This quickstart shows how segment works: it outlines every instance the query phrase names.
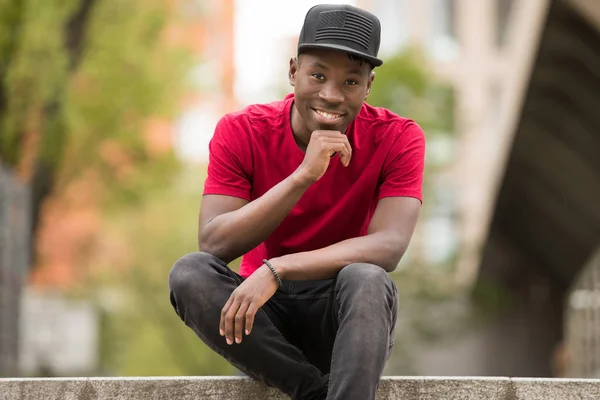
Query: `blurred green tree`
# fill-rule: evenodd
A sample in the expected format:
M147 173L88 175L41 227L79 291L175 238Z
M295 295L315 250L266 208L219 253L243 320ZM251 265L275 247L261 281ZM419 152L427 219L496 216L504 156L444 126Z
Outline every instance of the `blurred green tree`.
M131 376L158 375L165 376L231 375L235 369L215 352L211 350L179 319L170 303L167 282L168 274L173 263L182 256L197 249L196 235L198 206L201 198L206 167L201 165L185 167L172 184L145 197L134 206L124 207L112 213L103 230L106 246L114 250L110 253L99 253L95 259L97 275L90 282L91 286L109 289L100 291L99 302L106 310L101 338L103 374ZM116 309L106 309L107 301L114 294L118 299ZM232 268L238 268L238 263L233 263Z
M76 269L105 268L97 275L90 269L68 292L72 296L96 297L103 314L101 337L101 363L98 373L112 375L198 374L217 373L231 367L207 349L177 317L170 306L166 289L166 278L169 268L177 257L195 249L195 223L182 228L181 222L197 212L199 196L181 188L172 190L168 183L182 171L168 143L153 136L153 130L165 120L169 120L181 106L193 57L186 45L175 43L168 30L190 16L182 16L182 3L189 1L102 0L0 0L0 163L9 166L31 185L33 225L32 255L41 238L34 233L51 208L59 210L57 222L69 216L81 224L80 215L73 215L69 202L75 197L77 206L83 201L99 209L101 226L94 226L87 231L83 249L79 240L67 250L78 254ZM50 226L49 236L63 235L63 227ZM69 232L58 245L65 247L73 235ZM178 210L180 218L175 218L167 210ZM118 247L113 251L106 251L105 245Z
M371 105L387 108L397 114L413 120L424 130L427 140L427 147L423 190L424 202L420 220L424 221L437 201L436 184L437 173L441 170L448 167L448 160L439 160L433 156L430 145L436 142L452 142L455 129L455 118L454 90L451 85L436 78L430 70L426 59L417 48L407 48L387 58L383 66L375 70L375 77L372 90L367 101ZM417 233L411 242L410 251L413 256L414 265L421 267L423 256L422 238Z
M454 99L452 86L436 78L429 68L428 63L419 50L412 48L408 48L386 58L383 66L375 70L375 78L372 90L367 101L371 105L387 108L399 115L415 120L423 129L428 137L439 135L451 135L454 130Z
M32 188L32 215L34 231L38 225L41 207L47 197L77 179L93 175L99 188L98 196L108 193L122 200L135 197L141 185L156 184L158 179L167 175L176 164L170 152L153 153L145 136L148 118L167 116L173 111L183 87L187 57L182 49L167 44L163 37L165 27L172 15L167 2L81 0L0 0L0 162L12 167Z

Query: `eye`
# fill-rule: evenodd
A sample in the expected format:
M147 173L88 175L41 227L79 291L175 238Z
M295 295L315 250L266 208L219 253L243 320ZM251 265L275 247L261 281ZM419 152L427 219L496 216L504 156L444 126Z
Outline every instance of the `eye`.
M358 83L357 81L352 79L349 79L345 81L345 84L350 85L357 85Z
M310 74L316 79L319 80L323 80L326 78L320 73L314 73Z

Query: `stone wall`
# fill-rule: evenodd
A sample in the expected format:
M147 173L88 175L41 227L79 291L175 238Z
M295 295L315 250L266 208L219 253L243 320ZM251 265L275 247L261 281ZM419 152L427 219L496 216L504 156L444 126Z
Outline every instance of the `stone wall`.
M156 378L77 378L55 379L0 379L0 400L31 400L35 399L56 400L60 399L81 400L155 400L164 399L193 400L236 400L240 399L275 400L289 399L273 389L266 387L247 378L233 377L158 377ZM519 378L482 378L386 377L382 379L377 398L379 400L556 400L600 400L600 380L533 379Z

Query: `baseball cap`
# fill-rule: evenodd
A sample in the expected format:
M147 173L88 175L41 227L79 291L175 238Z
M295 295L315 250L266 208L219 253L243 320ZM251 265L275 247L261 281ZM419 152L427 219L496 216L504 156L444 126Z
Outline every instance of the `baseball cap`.
M307 12L298 40L298 53L310 48L321 49L329 49L346 52L366 59L374 66L381 66L384 62L377 57L380 45L380 37L381 27L379 19L371 13L362 9L349 5L322 4L314 6Z

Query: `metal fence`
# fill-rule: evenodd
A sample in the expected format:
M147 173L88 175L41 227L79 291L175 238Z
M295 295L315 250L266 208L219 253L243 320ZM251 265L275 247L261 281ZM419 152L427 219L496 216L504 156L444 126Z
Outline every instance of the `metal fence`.
M600 378L600 246L590 259L575 282L568 298L565 323L565 341L567 354L566 367L567 376L582 378Z
M11 171L0 165L0 376L13 376L18 373L18 359L19 315L21 294L29 262L29 247L30 228L29 207L30 193L28 187L17 180Z

